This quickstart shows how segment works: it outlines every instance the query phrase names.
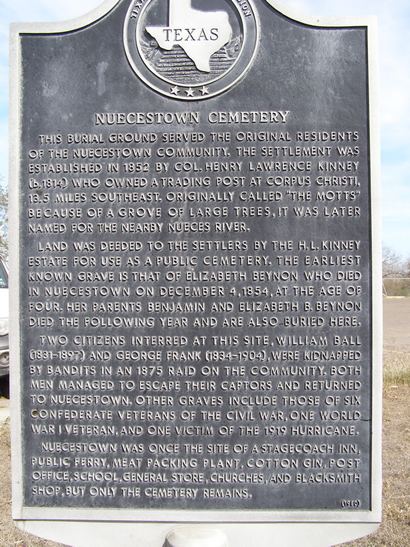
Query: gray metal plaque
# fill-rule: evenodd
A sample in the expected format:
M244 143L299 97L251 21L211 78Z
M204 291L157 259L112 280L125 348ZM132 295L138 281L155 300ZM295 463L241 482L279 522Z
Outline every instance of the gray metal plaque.
M92 20L67 28L18 27L14 41L18 87L14 112L19 156L14 161L14 251L14 384L20 410L16 415L15 515L25 519L165 520L270 521L275 520L376 521L379 509L378 385L379 333L373 296L377 291L377 235L374 225L376 167L369 151L374 141L369 90L369 24L363 23L307 24L284 15L266 1L216 0L125 0L111 3Z

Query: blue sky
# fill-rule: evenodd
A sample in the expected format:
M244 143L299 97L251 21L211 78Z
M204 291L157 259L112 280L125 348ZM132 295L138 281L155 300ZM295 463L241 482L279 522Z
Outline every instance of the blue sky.
M275 3L279 9L288 7L300 15L317 16L350 16L373 15L378 16L379 32L380 85L380 109L382 176L382 196L383 242L405 257L410 257L410 69L410 42L408 38L410 25L410 0L281 0ZM8 160L8 138L7 133L8 101L8 27L10 22L27 21L61 21L82 15L101 4L103 0L10 0L0 0L0 173L7 181Z

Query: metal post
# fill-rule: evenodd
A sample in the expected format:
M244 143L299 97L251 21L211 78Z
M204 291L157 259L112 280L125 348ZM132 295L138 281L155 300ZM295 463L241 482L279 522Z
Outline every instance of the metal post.
M227 539L224 533L219 530L202 526L183 526L173 529L167 536L166 541L163 547L228 547Z

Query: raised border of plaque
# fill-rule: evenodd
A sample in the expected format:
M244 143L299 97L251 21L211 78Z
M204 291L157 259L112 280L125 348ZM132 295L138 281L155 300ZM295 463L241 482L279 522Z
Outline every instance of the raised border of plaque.
M299 15L277 0L266 0L273 8L294 21L312 27L367 27L368 43L370 151L371 193L372 215L371 222L373 269L372 295L373 319L372 344L373 365L372 396L372 416L371 511L354 511L350 512L297 510L293 511L207 510L197 511L189 510L36 508L23 505L22 429L21 424L20 349L19 286L21 273L19 269L20 236L19 231L19 197L16 183L20 176L20 133L21 129L20 88L21 84L19 34L67 33L94 23L111 11L121 0L106 0L100 7L82 17L65 22L53 23L22 23L12 25L10 54L11 72L10 94L12 102L10 117L10 267L11 274L10 291L11 400L13 500L13 517L20 529L57 541L83 546L93 541L99 545L133 545L137 547L159 547L173 526L185 523L205 525L209 523L226 533L230 545L248 545L255 542L261 547L275 544L275 541L316 546L346 541L374 532L381 521L381 429L382 407L382 304L380 235L379 144L377 103L376 18L340 18L304 17L302 21Z

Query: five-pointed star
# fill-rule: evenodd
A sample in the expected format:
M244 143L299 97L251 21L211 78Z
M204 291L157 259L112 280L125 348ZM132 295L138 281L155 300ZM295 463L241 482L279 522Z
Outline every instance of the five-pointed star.
M210 94L209 93L209 89L205 86L203 86L200 91L201 91L202 95Z
M186 88L186 95L189 97L193 97L194 95L194 90L192 88L188 88L187 90Z
M179 89L178 86L174 86L176 87L171 88L171 94L173 94L177 95L179 93Z

